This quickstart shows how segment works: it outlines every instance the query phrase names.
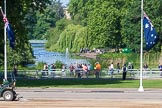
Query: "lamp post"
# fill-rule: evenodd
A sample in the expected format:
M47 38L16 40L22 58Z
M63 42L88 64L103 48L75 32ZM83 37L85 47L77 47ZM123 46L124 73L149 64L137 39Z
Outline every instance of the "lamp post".
M143 12L144 14L143 9L143 0L141 0L141 45L140 58L140 86L138 90L139 92L143 92L144 91L142 83L142 79L143 75L142 77L143 71L142 73L143 63Z
M6 36L6 28L4 24L4 81L8 80L7 79L7 50L6 41L7 43ZM6 18L6 0L4 0L4 15Z

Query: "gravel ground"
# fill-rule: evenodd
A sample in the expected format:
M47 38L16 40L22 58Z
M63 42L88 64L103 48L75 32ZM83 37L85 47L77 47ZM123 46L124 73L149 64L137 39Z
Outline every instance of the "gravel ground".
M151 101L128 101L110 100L78 100L52 100L34 99L30 99L32 100L20 101L21 100L17 101L9 102L1 101L0 104L0 108L162 108L162 106L161 102L153 101L149 102Z
M0 108L93 108L143 108L162 108L162 96L161 89L148 89L143 92L138 92L137 89L106 89L108 88L102 89L71 89L73 88L69 89L62 88L64 89L48 88L19 88L15 91L19 94L17 99L15 100L17 101L11 101L9 102L3 101L3 98L1 98L0 103Z

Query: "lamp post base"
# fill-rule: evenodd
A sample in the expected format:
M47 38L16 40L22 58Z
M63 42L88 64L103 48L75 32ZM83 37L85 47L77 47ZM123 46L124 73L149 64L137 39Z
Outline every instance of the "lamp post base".
M143 86L140 86L138 90L139 92L143 92L144 91Z

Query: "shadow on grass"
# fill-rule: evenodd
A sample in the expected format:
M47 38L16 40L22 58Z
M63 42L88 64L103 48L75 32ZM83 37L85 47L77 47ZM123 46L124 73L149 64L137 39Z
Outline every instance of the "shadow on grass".
M105 78L98 78L100 79L92 78L80 78L82 79L76 78L56 78L54 79L17 79L17 87L34 87L49 86L53 87L66 86L84 86L82 87L87 86L100 85L102 86L112 84L110 85L114 84L129 83L131 83L131 81L129 81L134 79L130 79L123 81L122 79L116 78L111 79Z

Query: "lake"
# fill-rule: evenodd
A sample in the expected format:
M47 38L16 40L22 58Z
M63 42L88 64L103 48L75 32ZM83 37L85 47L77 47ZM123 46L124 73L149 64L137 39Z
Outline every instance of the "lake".
M34 59L37 65L38 62L43 62L48 64L52 64L56 62L56 61L60 61L65 64L69 66L71 63L84 63L88 64L89 62L85 59L78 59L70 58L70 55L68 50L67 48L65 53L55 52L50 52L45 49L45 44L43 43L31 43L32 49L33 49L33 53L35 57L35 59Z

